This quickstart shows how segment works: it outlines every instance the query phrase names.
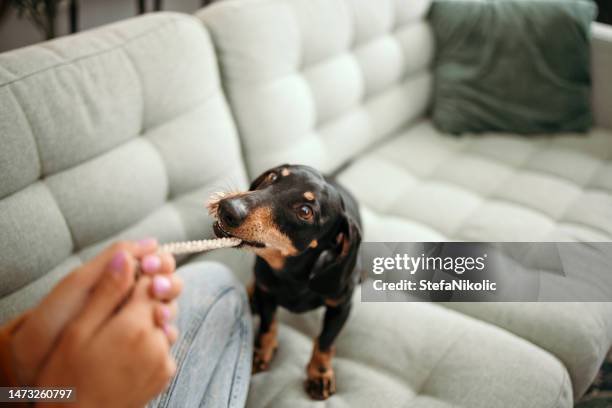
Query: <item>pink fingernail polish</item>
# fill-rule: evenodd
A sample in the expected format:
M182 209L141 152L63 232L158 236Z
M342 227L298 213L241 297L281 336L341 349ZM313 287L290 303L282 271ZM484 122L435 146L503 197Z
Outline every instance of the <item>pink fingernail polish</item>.
M162 306L160 311L162 316L163 321L165 322L169 321L170 317L170 309L166 306Z
M156 255L147 255L142 259L141 266L143 272L150 274L157 272L160 269L161 265L161 259Z
M170 280L166 277L158 275L154 277L153 282L153 290L156 295L160 296L166 294L171 288L171 284Z
M158 241L154 238L145 238L138 241L137 242L137 243L140 247L147 248L152 246L156 244L157 242Z
M126 259L127 261L126 255L124 251L120 251L115 254L111 260L109 264L110 269L114 276L121 276L125 269Z

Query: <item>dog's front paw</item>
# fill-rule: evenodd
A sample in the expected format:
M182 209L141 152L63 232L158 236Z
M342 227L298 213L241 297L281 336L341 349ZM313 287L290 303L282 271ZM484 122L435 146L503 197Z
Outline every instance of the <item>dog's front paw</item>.
M330 368L320 367L315 374L309 369L309 375L305 383L305 390L312 399L320 400L324 400L333 395L336 391L336 382L334 370Z
M252 374L255 374L264 371L268 370L271 361L276 353L278 347L276 344L272 347L264 348L255 348L253 355Z
M278 334L278 324L276 320L273 320L268 330L260 334L256 339L254 348L252 368L252 374L267 370L275 354L278 347L277 332Z

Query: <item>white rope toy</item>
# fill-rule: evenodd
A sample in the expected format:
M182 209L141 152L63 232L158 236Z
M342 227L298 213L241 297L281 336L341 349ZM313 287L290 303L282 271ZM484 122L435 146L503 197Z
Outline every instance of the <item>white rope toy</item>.
M160 252L167 252L175 255L186 254L209 251L217 249L234 247L239 245L242 241L237 238L225 238L209 239L167 243L160 246Z

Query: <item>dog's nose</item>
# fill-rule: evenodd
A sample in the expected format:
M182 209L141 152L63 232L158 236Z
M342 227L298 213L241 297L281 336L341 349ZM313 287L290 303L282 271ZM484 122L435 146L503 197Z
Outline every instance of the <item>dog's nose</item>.
M247 217L248 213L247 207L243 201L239 199L234 198L232 199L228 199L222 200L219 204L219 218L222 222L224 226L235 228L241 225Z

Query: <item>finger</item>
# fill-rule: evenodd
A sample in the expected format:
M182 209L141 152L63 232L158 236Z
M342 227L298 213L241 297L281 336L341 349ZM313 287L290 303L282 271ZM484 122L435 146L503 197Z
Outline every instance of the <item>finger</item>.
M162 327L164 323L170 322L177 315L178 306L174 298L179 293L182 288L182 280L175 275L156 275L153 277L143 275L136 283L130 298L119 314L127 318L132 318L136 315L138 321L151 321L152 325L156 325ZM161 284L164 288L169 287L161 300L151 295L155 282L160 280L166 283ZM154 318L143 319L142 313L146 313ZM157 283L158 288L160 283Z
M101 253L85 264L81 267L74 271L74 276L85 284L93 287L99 277L115 254L120 251L124 251L136 258L140 259L147 255L157 251L159 246L156 240L152 238L148 238L138 241L117 241Z
M97 256L72 272L57 285L53 290L41 303L38 307L45 316L51 317L45 321L53 324L56 333L81 310L85 300L114 256L120 251L124 251L137 258L156 252L159 246L156 240L152 238L148 238L136 242L130 241L117 241ZM52 327L44 327L47 332L53 332Z
M137 281L129 298L121 308L102 328L93 341L100 341L106 348L108 341L108 334L117 341L128 341L128 347L134 347L135 359L139 360L139 366L143 375L150 375L146 382L146 386L155 391L151 396L161 391L171 376L175 373L176 365L170 353L171 341L176 341L179 332L169 324L166 331L155 324L155 312L161 303L151 298L149 291L151 283L151 277L143 274Z
M152 299L149 293L149 288L151 284L151 277L142 274L136 281L129 297L127 300L112 318L107 326L111 331L115 326L132 327L139 327L149 329L156 329L155 307L161 302Z
M166 344L171 345L175 342L178 336L178 330L169 322L175 317L178 307L175 301L167 303L161 303L151 298L149 292L152 285L152 279L146 275L137 281L132 295L124 307L119 313L114 321L128 321L137 322L146 326L150 325L154 329L153 333L158 333L166 338ZM166 277L159 275L155 275L157 276ZM153 316L148 318L146 316Z
M167 386L172 377L176 374L177 366L176 362L171 355L168 355L158 363L156 369L152 370L151 377L147 384L151 386L151 398L161 393ZM169 349L169 344L164 335L162 333L162 340Z
M99 279L113 255L122 250L139 256L158 251L158 245L157 240L148 238L137 242L125 241L117 242L90 261L76 269L61 280L31 313L27 320L19 327L14 336L12 352L16 363L24 372L20 375L23 382L27 383L31 381L31 377L38 369L55 343L60 333L70 321L74 319L82 308L92 289Z
M175 259L173 255L169 253L162 253L160 254L161 264L161 269L160 273L167 274L171 274L175 272L176 268L176 263Z
M169 324L165 324L162 328L163 331L168 341L169 345L173 345L176 341L178 338L179 333L177 328L173 325Z
M181 293L183 286L183 281L177 274L165 275L158 274L153 277L150 290L151 296L159 300L171 300L176 298Z
M67 322L73 318L81 310L84 301L96 283L114 254L120 251L126 251L137 257L157 251L159 245L155 239L144 239L138 242L120 241L115 243L99 255L73 271L60 281L32 312L26 323L19 329L20 337L37 339L37 343L42 343L40 335L54 339Z
M155 307L155 312L154 310L155 317L155 321L158 327L162 328L164 325L169 323L176 317L178 309L177 301L173 301L168 303L158 303Z
M85 305L83 310L71 324L71 328L77 331L79 341L85 340L92 336L103 323L114 313L116 309L126 298L134 285L134 280L136 261L134 257L126 251L119 251L109 261L106 268L107 272L99 281Z
M172 378L175 374L177 368L175 360L170 356L166 356L164 360L155 365L153 369L149 370L148 377L145 381L145 385L142 390L145 394L147 400L153 399L164 391L168 386ZM167 339L162 339L167 345L168 343ZM163 334L160 335L164 338Z
M142 260L141 263L141 268L144 273L151 275L159 273L164 274L170 274L174 272L176 267L176 263L173 255L168 253L158 253L146 255Z
M128 310L137 307L141 308L146 307L152 309L156 302L150 295L150 288L152 285L152 281L155 276L141 275L139 279L137 280L129 300L123 309Z

